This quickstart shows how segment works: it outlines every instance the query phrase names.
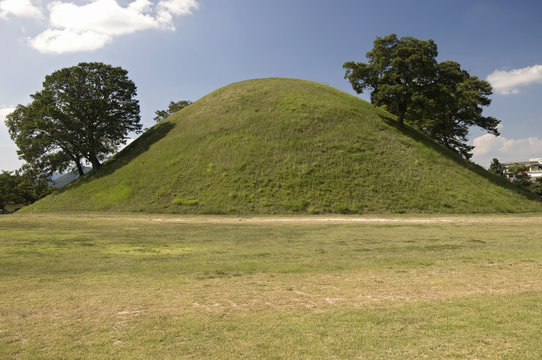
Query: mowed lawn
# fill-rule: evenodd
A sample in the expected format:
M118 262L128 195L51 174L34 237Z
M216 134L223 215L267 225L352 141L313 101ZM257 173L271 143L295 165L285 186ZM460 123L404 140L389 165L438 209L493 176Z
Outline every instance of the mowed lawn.
M542 215L455 217L395 217L388 221L346 218L329 221L321 217L244 219L230 218L92 214L88 215L24 215L0 216L0 359L433 359L541 359L542 348Z

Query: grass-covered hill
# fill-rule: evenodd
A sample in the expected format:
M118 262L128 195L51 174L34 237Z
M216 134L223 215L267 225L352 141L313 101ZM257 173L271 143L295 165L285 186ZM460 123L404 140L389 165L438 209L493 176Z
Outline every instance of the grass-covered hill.
M140 211L149 212L215 214L442 212L446 213L542 211L542 205L501 179L466 161L412 129L397 130L392 115L348 94L318 83L291 79L261 79L235 83L215 91L153 127L99 170L80 179L61 192L50 196L29 207L24 211Z

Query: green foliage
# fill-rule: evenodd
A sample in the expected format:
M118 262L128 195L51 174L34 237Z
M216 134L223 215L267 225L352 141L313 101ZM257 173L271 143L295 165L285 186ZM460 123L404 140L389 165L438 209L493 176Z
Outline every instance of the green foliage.
M437 47L433 40L424 41L410 37L397 38L395 33L383 38L377 38L374 42L374 48L367 53L368 63L346 62L342 67L346 69L345 78L349 80L357 94L371 88L371 102L377 106L385 106L387 110L396 115L400 128L405 120L423 131L434 140L457 152L466 159L470 158L473 147L468 144L467 135L471 126L477 126L495 135L499 135L497 127L500 121L492 117L482 116L483 107L491 103L489 97L492 93L491 85L486 81L481 80L462 69L458 63L452 61L436 62Z
M489 171L497 175L503 176L504 171L505 169L503 165L501 164L497 158L493 158L489 168Z
M392 34L383 38L377 37L372 50L367 53L368 63L346 62L342 67L347 70L345 76L350 82L354 90L359 94L368 88L372 90L371 95L371 102L377 106L385 105L390 112L396 115L398 125L402 127L408 109L413 106L414 102L424 102L426 86L434 81L437 52L437 46L433 40L424 41L411 37L397 38L396 34Z
M472 156L471 150L475 147L468 145L467 135L471 126L477 126L494 135L499 135L498 128L500 121L492 117L482 116L483 106L488 106L492 101L488 98L492 93L491 85L486 81L481 80L462 69L458 63L451 61L446 61L436 65L436 74L434 82L426 87L426 102L422 105L413 107L407 117L410 123L416 126L438 142L455 151L468 160Z
M537 195L542 196L542 178L538 177L540 178L537 178L531 183L530 190L537 194Z
M261 79L235 83L210 94L156 125L106 163L103 168L76 181L60 191L28 207L23 211L72 211L95 210L197 214L354 213L383 213L442 212L451 213L539 211L542 205L504 179L492 176L485 170L467 161L408 126L399 130L392 115L356 97L321 84L293 79ZM114 196L120 185L126 190L120 198ZM197 199L197 205L184 202ZM175 199L182 199L180 204L174 204Z
M6 205L15 203L19 202L19 195L17 191L17 180L15 176L11 173L6 171L2 171L0 175L0 209L3 214L6 210L5 209Z
M520 165L516 166L511 166L507 168L508 172L514 174L514 177L512 178L512 182L517 185L520 186L527 188L532 184L531 179L528 174L527 171L528 171L528 167L523 165Z
M17 192L18 192L22 204L27 205L31 204L53 192L54 187L50 186L46 177L40 174L36 174L29 169L23 167L23 169L15 173L18 178Z
M155 115L154 119L156 122L160 122L176 112L190 105L193 102L186 100L182 100L177 102L170 101L169 105L167 110L159 110L155 111L156 117Z
M522 165L518 165L516 166L511 166L507 168L507 172L514 175L511 178L511 180L514 184L519 186L538 195L538 196L542 196L542 177L533 178L528 175L529 167Z
M531 191L532 191L537 194L537 195L542 196L542 178L538 177L540 178L536 178L536 179L531 186Z
M15 111L7 116L7 123L11 137L19 148L18 153L32 168L46 174L58 171L77 169L80 175L83 175L82 161L88 160L96 170L108 155L116 151L121 144L125 144L129 131L139 132L141 128L138 102L135 98L136 94L136 87L132 81L128 79L126 70L101 63L81 63L77 66L61 69L45 77L42 90L32 95L32 102L26 106L18 105Z
M7 205L28 205L51 193L53 189L48 185L46 177L35 176L30 171L21 171L11 172L3 171L0 175L0 211L5 214Z

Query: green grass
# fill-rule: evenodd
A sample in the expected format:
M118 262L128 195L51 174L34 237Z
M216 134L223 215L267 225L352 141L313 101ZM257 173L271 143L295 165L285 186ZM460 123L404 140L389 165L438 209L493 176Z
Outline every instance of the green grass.
M68 187L66 191L49 197L24 210L30 212L55 211L99 211L201 214L382 213L485 213L542 211L542 203L526 195L506 181L463 159L410 128L399 130L394 125L394 118L388 113L360 99L322 84L292 79L261 79L236 83L213 92L151 129L97 172Z
M0 358L5 359L406 359L539 359L541 354L542 318L542 223L540 215L421 218L421 223L412 216L397 216L387 222L327 221L322 217L249 219L213 217L176 217L160 215L115 215L94 213L78 215L13 215L0 217Z

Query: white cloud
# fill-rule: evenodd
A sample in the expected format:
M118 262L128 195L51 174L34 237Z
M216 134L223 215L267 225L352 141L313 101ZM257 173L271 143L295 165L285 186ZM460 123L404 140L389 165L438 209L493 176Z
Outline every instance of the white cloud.
M10 138L8 130L5 124L6 115L10 113L16 109L9 107L0 107L0 170L5 170L9 171L14 170L20 167L24 163L18 159L17 151L17 147L14 142Z
M15 108L9 107L1 107L0 110L0 144L5 145L10 143L11 141L6 124L5 123L6 117L7 115L15 110Z
M114 37L156 27L156 20L147 13L152 3L146 0L137 0L133 2L126 8L119 6L116 0L98 0L86 5L80 6L74 4L57 1L53 2L49 5L49 28L37 36L29 40L31 46L41 52L48 53L60 53L97 50L112 41Z
M542 83L542 65L536 65L519 69L514 69L509 71L501 70L496 70L487 77L487 81L489 81L495 90L499 93L503 95L515 94L519 93L519 88L528 85L535 83Z
M57 30L47 29L36 37L29 40L30 45L37 50L44 53L54 53L58 54L70 52L87 51L97 50L112 41L113 37L93 31L76 32L67 30Z
M500 162L523 161L533 158L538 158L542 157L542 139L537 137L532 137L520 139L511 139L501 136L498 137L490 134L485 134L473 140L474 149L472 160L477 163L487 168L493 158L497 158Z
M37 35L27 39L30 46L43 53L64 53L96 50L111 42L117 37L144 30L155 29L175 31L173 18L187 15L199 7L196 0L163 0L151 2L150 0L133 0L126 6L121 6L117 0L90 0L85 4L81 5L65 0L54 0L47 5L48 27ZM1 15L5 17L9 14L13 14L38 17L42 15L41 11L28 0L0 0Z
M167 28L171 28L173 16L181 16L191 14L191 9L198 9L198 3L194 0L163 0L158 3L157 9L157 21Z
M15 110L15 108L11 107L1 107L0 110L0 128L2 129L6 128L6 132L7 130L7 129L5 125L5 122L7 115Z
M75 32L82 32L91 31L111 36L127 34L140 30L156 27L156 22L154 18L148 14L150 8L152 4L147 0L138 0L134 1L125 8L121 7L115 0L97 0L86 5L80 6L70 3L65 3L58 1L51 3L49 7L50 13L50 27L58 29L64 29Z
M29 0L4 0L0 2L0 18L8 18L10 15L18 17L26 17L40 19L43 15L39 7L35 5Z

